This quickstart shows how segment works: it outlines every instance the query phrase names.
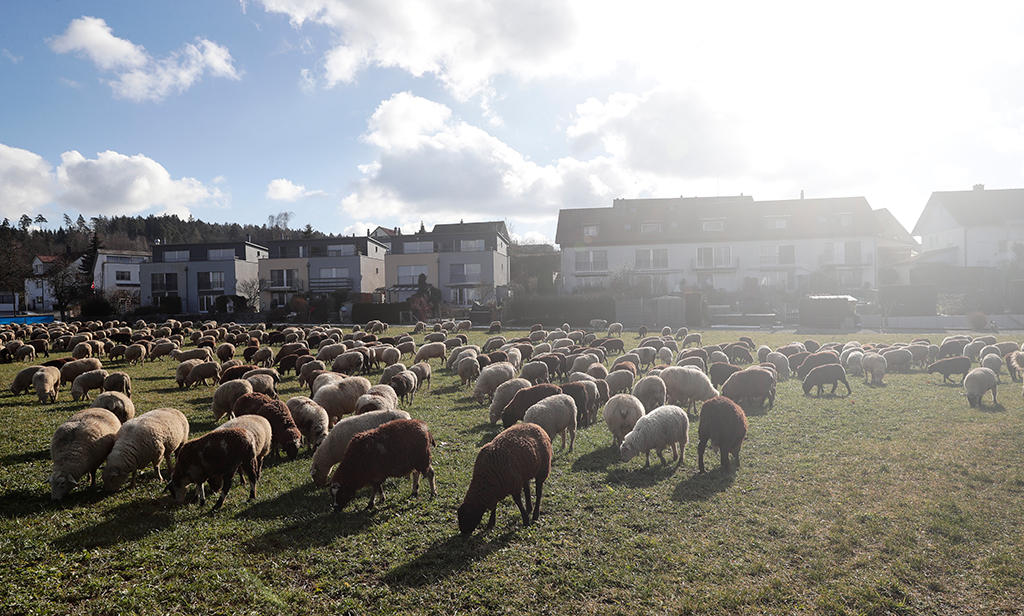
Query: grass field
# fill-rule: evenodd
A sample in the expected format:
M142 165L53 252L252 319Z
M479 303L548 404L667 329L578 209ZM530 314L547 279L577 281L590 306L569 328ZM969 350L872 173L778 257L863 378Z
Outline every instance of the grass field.
M1003 374L999 405L970 410L958 386L942 385L940 375L887 374L885 387L870 388L854 378L850 397L817 399L803 396L795 379L780 384L775 409L752 417L738 473L720 473L713 455L707 475L696 474L696 421L682 467L643 466L642 457L621 464L603 422L579 432L573 454L557 451L538 523L524 529L510 498L499 506L496 528L467 539L458 535L455 512L468 485L476 450L499 431L453 376L436 368L432 390L421 392L406 410L427 422L439 446L433 451L439 496L411 498L408 480L388 482L386 503L364 514L365 496L342 513L331 513L326 491L311 486L308 455L265 466L258 499L250 503L237 483L222 509L168 506L150 468L139 486L106 496L99 490L79 490L58 506L48 499L49 444L54 428L85 404L71 402L67 388L56 405L41 406L30 396L0 395L0 614L145 614L468 613L991 614L1024 612L1024 418L1021 389ZM174 361L166 360L126 368L118 361L104 366L131 374L138 413L160 406L178 407L189 417L193 436L213 428L209 406L213 387L182 391L173 382ZM805 336L756 332L705 332L705 344L732 340L744 333L774 347ZM304 393L290 375L279 389L283 399ZM0 381L5 387L21 364L0 365ZM859 341L910 340L912 336L860 335ZM470 339L481 344L486 335L473 331Z

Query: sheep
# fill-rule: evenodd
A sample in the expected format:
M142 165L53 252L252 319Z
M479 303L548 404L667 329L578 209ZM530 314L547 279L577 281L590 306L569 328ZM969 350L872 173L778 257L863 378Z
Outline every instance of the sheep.
M249 432L256 453L257 475L261 473L264 459L270 453L272 437L272 427L267 419L259 415L244 415L229 420L214 429L214 431L236 428L240 428Z
M122 424L123 423L135 417L135 406L132 400L122 392L116 391L108 391L100 394L92 401L92 408L103 408L108 410L115 414Z
M258 407L236 404L233 408L236 416L254 414L264 417L270 423L272 430L271 450L275 457L280 457L279 449L283 449L289 458L293 459L297 456L301 438L301 434L296 425L287 406L279 400L268 400Z
M429 362L430 359L439 358L444 363L446 359L447 350L443 342L431 342L421 345L414 358L413 364L423 361Z
M698 369L687 366L682 367L676 366L664 368L658 378L663 380L666 386L666 403L677 403L684 406L689 405L696 413L696 403L718 395L718 391L712 386L709 377Z
M847 389L847 395L850 395L851 389L846 377L845 371L840 364L826 364L812 369L804 379L802 384L804 395L808 395L813 388L817 386L817 398L822 395L824 385L828 384L832 385L831 395L835 395L839 383L843 383Z
M515 378L500 384L495 391L489 407L489 422L493 424L497 422L502 416L502 412L518 391L531 387L532 384L526 378Z
M688 333L682 340L681 345L683 348L687 348L692 344L699 347L702 343L702 334L698 333Z
M547 363L540 361L531 361L524 364L520 372L520 377L528 380L532 384L548 383L549 379L549 369Z
M312 460L310 472L313 483L319 487L326 486L333 466L342 459L352 437L357 433L372 429L387 422L397 419L410 419L409 413L399 410L380 410L343 418L329 430L327 436L314 453Z
M812 369L820 365L835 364L839 364L839 355L833 351L821 351L810 355L799 364L791 364L796 366L796 374L799 379L803 380Z
M989 368L983 367L979 367L971 370L966 376L963 382L963 386L971 408L980 407L982 397L987 391L992 390L993 405L998 404L996 400L998 376Z
M33 373L32 380L32 384L40 403L53 403L57 401L59 389L60 375L60 371L53 367L46 366Z
M613 447L619 448L626 434L633 430L637 420L645 414L645 409L641 400L630 394L623 393L612 396L604 407L603 417L613 438Z
M258 375L264 375L270 377L275 385L281 382L281 376L275 368L253 368L241 374L240 378L247 379L250 377Z
M168 469L172 468L172 454L177 453L189 437L189 425L187 418L179 410L171 408L158 408L131 419L122 425L116 441L109 455L103 474L103 487L106 492L116 492L130 475L132 488L136 483L138 470L149 464L153 465L158 480L162 482L163 477L160 471L160 462L163 458Z
M937 359L942 359L955 356L965 355L964 351L967 344L968 344L968 340L961 338L947 338L942 343L939 348Z
M92 356L92 346L83 340L82 342L77 343L71 351L72 358L79 359L87 358Z
M21 362L32 361L36 359L36 351L34 347L30 345L26 345L19 348L15 351L15 361Z
M329 419L326 410L310 398L303 396L297 396L287 400L287 406L292 416L294 422L308 448L315 451L325 439L328 433Z
M709 366L708 372L711 383L713 387L718 388L734 373L742 369L741 367L730 363L715 362Z
M246 378L245 378L252 386L254 392L266 394L272 398L276 398L278 394L277 394L272 377L264 374L255 374Z
M65 363L60 369L60 376L59 385L68 384L72 384L75 378L81 374L93 370L98 370L102 368L100 360L96 358L84 358Z
M521 514L524 526L538 519L541 503L544 482L550 474L552 454L552 445L549 437L539 426L532 424L520 424L506 429L479 450L474 465L473 474L464 499L457 511L460 534L469 535L476 529L485 512L490 509L491 514L485 529L493 528L496 518L496 505L507 496L512 496ZM531 508L530 488L529 481L535 480L536 496ZM520 492L525 500L525 507L520 498Z
M529 407L547 397L562 393L561 387L548 383L526 387L516 392L501 411L500 417L504 427L509 427L518 421L522 420Z
M460 379L460 385L464 387L478 378L480 374L480 365L476 357L464 357L458 362L456 371Z
M862 364L864 353L858 349L849 350L848 356L844 350L845 357L841 357L841 363L848 374L859 376L863 374L863 368Z
M590 376L596 379L603 380L608 376L609 372L607 368L603 364L597 363L592 365L587 369L586 373Z
M9 390L14 395L20 395L29 392L33 386L33 375L45 366L34 366L30 366L19 371L12 380ZM59 369L58 371L58 380L59 378Z
M274 353L270 347L261 347L256 350L248 361L256 365L267 367L272 365Z
M369 372L369 363L364 354L357 351L349 351L339 355L334 359L331 370L335 372L350 374L355 374L359 372Z
M883 380L887 367L887 361L881 354L870 352L864 355L861 362L866 384L870 381L871 384L879 385L883 384Z
M251 381L244 379L234 379L218 386L213 395L211 409L215 421L219 421L221 417L225 416L234 417L233 411L233 407L236 401L245 394L253 393L255 390Z
M516 378L516 369L510 362L500 362L499 363L491 364L482 370L476 382L472 395L473 399L479 404L483 404L491 399L496 388L501 384L506 381Z
M626 393L631 391L635 375L631 372L627 370L612 370L605 379L608 385L609 393L615 394L618 393Z
M119 391L129 397L131 396L131 379L129 375L123 372L112 372L103 380L102 389L104 392L113 391Z
M949 377L954 374L961 374L965 377L970 372L972 365L971 360L966 356L957 356L955 357L949 357L932 363L927 366L927 371L929 374L938 372L943 375L943 383L948 381L952 382Z
M346 451L332 477L330 489L334 511L341 511L351 501L357 490L367 485L372 486L367 510L372 509L378 494L383 498L383 482L390 477L399 477L412 473L412 496L418 496L420 474L429 480L431 496L437 495L435 476L431 463L431 446L436 444L424 421L409 419L397 419L353 436Z
M881 353L882 357L886 360L887 371L897 371L906 372L910 371L911 366L913 362L913 356L911 352L904 348L898 348L896 349L886 350Z
M766 369L758 367L750 367L731 375L721 389L721 395L729 398L738 404L743 405L744 401L748 400L766 410L773 408L776 392L776 379L774 374Z
M1001 357L995 353L991 353L981 357L980 366L991 369L997 376L997 380L1001 372L1003 365L1003 361Z
M419 388L425 381L429 390L430 386L432 373L430 365L428 362L418 362L409 368L409 371L415 374L417 378L417 388Z
M194 367L199 365L203 362L198 359L190 359L182 362L177 366L175 379L179 388L185 387L185 383L190 372Z
M85 372L77 376L72 383L71 392L73 400L87 400L89 391L93 389L97 389L102 391L104 381L108 375L106 370L99 369Z
M1024 374L1024 351L1014 351L1005 355L1004 360L1012 381L1018 382L1022 380L1022 374Z
M256 485L260 472L255 442L251 432L239 427L218 429L186 443L181 448L167 488L174 502L180 504L185 501L187 484L196 483L199 505L203 506L206 500L205 483L209 482L212 490L220 489L221 493L212 510L217 510L221 507L232 484L234 474L240 470L250 480L249 501L256 498Z
M724 396L718 396L704 402L701 409L698 433L698 467L700 473L705 473L704 456L706 446L709 440L713 448L717 449L721 455L721 470L729 471L729 453L733 454L737 470L740 466L739 452L748 428L747 419L743 409L732 400Z
M561 386L562 393L566 394L573 398L577 409L577 427L583 427L589 425L596 419L597 409L597 400L598 392L595 381L589 380L578 380L566 383Z
M190 388L200 382L206 386L208 380L217 383L220 377L220 366L216 361L205 362L193 367L189 372L184 383L185 388Z
M634 386L632 390L632 396L640 400L643 406L645 414L665 404L667 393L665 381L659 376L646 376L639 380Z
M413 371L407 370L397 374L391 378L390 385L403 402L411 403L414 399L415 393L418 388L418 379Z
M349 377L345 375L332 372L323 372L323 373L312 375L313 379L312 383L310 384L311 396L315 396L320 389L336 384Z
M324 362L319 360L305 362L299 370L297 378L299 385L311 386L312 382L312 374L316 371L322 371L326 370L326 366Z
M354 412L356 403L359 397L368 392L371 387L370 381L363 377L345 377L332 384L318 388L311 397L327 411L332 425L341 417Z
M399 398L397 392L389 385L374 385L367 392L359 397L356 402L354 412L359 414L374 410L380 410L393 409L397 408Z
M565 450L566 432L569 436L569 452L573 452L577 423L577 405L571 396L563 393L547 397L532 405L526 412L523 418L524 423L534 423L540 426L547 433L548 437L553 439L556 435L561 434L561 449Z
M180 362L192 359L197 359L203 362L213 361L213 354L210 348L203 347L187 350L175 349L168 354L175 360Z
M672 405L664 405L639 418L631 431L625 435L619 448L621 461L626 462L644 451L646 458L645 468L650 467L650 450L655 450L663 465L667 463L662 452L667 446L672 449L673 459L682 464L684 457L684 452L688 439L689 419L686 412L682 408ZM675 449L678 442L678 455Z
M215 356L222 362L226 362L230 360L234 357L236 350L235 345L226 342L219 345L215 350Z
M178 349L178 343L168 341L156 344L152 347L147 355L147 360L152 361L164 357L169 356L171 352Z
M791 374L791 364L787 356L779 352L771 351L765 357L765 361L766 361L775 365L779 380L783 381L788 380Z
M90 486L95 486L96 472L98 468L107 458L115 442L121 423L115 415L106 409L98 408L88 408L73 415L56 429L51 440L51 458L53 462L53 469L48 478L51 490L51 499L58 502L77 486L82 476L90 474Z

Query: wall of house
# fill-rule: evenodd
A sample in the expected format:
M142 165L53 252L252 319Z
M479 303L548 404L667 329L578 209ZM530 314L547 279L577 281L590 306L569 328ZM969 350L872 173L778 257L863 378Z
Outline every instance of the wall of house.
M494 293L496 278L495 269L497 265L496 251L480 251L478 252L446 252L438 254L438 261L440 284L443 299L447 302L455 302L455 297L452 290L461 286L465 287L472 286L468 283L462 285L451 279L451 266L459 264L480 264L479 282L475 285L480 288L480 301L495 300ZM502 263L506 263L503 276L504 282L507 286L507 263L503 258Z
M377 256L359 256L359 277L357 288L361 293L371 293L380 288L385 286L386 267L383 257L383 250L372 250L378 247L371 245L370 250Z
M276 258L274 259L261 259L258 263L258 278L261 282L260 305L264 308L272 307L272 293L283 293L287 302L296 292L306 292L309 288L309 273L308 258ZM272 275L270 270L290 270L295 270L295 280L289 282L286 288L278 288L271 286Z
M177 295L182 298L182 306L184 311L188 308L186 293L188 288L186 279L189 262L173 262L169 263L145 263L140 265L140 299L141 305L154 305L152 286L152 273L177 273Z
M1024 225L1008 223L1000 226L982 226L963 229L964 238L962 251L965 265L971 267L979 266L996 267L1006 266L1013 261L1016 255L1014 248L1015 244L1024 248Z
M427 282L439 288L439 253L421 253L419 254L388 254L384 265L385 277L385 286L390 287L398 284L398 267L409 265L427 265Z

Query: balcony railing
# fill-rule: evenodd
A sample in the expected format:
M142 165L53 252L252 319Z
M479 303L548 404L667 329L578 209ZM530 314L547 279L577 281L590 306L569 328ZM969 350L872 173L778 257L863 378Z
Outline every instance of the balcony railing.
M326 292L338 290L349 290L353 288L353 282L352 278L311 278L309 281L309 289L313 292Z
M261 289L271 291L301 291L303 286L301 280L268 280L264 279L260 281Z
M697 259L691 259L691 268L700 271L727 271L739 269L739 258L735 258L730 261L711 263L704 262Z
M449 284L476 284L481 282L481 276L478 274L451 274L449 277Z

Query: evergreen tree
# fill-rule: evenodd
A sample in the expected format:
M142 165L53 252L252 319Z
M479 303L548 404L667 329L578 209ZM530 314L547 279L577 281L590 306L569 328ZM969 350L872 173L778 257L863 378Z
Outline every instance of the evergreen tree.
M79 269L79 273L80 283L84 293L91 291L94 280L94 270L98 257L99 250L103 248L99 238L98 234L94 231L88 248L82 259Z
M32 223L32 218L26 214L24 214L20 217L18 225L19 229L23 232L27 232Z
M69 229L69 230L74 228L74 224L72 220L68 214L64 212L63 216L64 228Z
M38 224L44 224L48 223L48 221L42 214L38 214L35 219L34 222Z

